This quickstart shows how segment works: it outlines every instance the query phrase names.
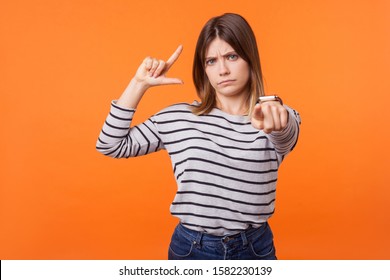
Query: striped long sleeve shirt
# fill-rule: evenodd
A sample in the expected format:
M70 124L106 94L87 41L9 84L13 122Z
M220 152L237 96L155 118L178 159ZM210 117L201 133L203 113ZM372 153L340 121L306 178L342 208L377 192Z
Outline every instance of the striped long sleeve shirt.
M172 215L178 217L183 225L191 229L219 236L236 233L245 229L249 226L260 227L274 212L276 185L279 166L283 159L295 146L298 138L300 121L299 113L285 105L289 113L288 126L282 131L266 134L252 126L247 116L230 115L218 109L213 109L209 114L198 116L192 113L191 106L198 106L197 102L190 104L182 103L170 106L157 113L141 124L131 127L131 123L135 110L119 107L113 100L110 110L97 141L97 150L105 155L116 158L126 158L139 156L165 149L169 154L177 184L177 192L171 205L170 210Z

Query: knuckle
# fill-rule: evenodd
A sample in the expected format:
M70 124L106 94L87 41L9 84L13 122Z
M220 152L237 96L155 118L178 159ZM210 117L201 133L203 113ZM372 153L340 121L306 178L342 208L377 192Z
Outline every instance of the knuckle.
M281 105L277 107L279 108L278 109L280 113L286 113L287 111L285 107Z
M264 102L262 105L262 111L265 112L270 112L271 108L271 104L270 106L269 102Z
M158 62L155 61L157 60L153 60L152 67L152 69L156 69L158 65Z
M146 63L148 63L152 61L153 59L153 58L149 56L145 58L144 61Z
M162 60L159 61L159 66L160 68L164 68L166 64L166 62Z
M273 128L274 127L268 124L265 124L264 127L264 131L268 132L267 131L269 132L272 131Z

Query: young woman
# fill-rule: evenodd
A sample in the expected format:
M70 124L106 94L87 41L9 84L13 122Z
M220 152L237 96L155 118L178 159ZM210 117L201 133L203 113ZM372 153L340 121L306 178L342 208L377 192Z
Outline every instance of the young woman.
M298 139L300 119L298 113L282 103L279 97L264 97L262 75L257 45L253 31L244 18L236 14L226 14L209 20L203 28L198 39L193 66L193 78L197 93L201 101L190 104L181 103L167 107L139 125L129 128L140 99L151 86L183 83L180 79L167 77L167 73L183 51L181 45L166 62L149 56L144 60L121 97L111 103L111 109L98 139L97 148L102 154L116 158L125 158L139 156L165 149L170 155L178 189L170 210L180 221L173 234L168 255L168 259L276 259L272 233L267 221L274 214L275 194L278 168L284 158L294 147Z

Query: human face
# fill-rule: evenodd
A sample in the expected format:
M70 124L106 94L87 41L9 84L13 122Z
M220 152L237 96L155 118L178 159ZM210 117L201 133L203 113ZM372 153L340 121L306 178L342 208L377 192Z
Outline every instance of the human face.
M206 52L205 65L205 72L211 84L215 90L218 98L233 97L239 97L246 98L248 95L248 83L250 76L250 69L248 63L238 55L236 51L225 41L217 37L210 44Z

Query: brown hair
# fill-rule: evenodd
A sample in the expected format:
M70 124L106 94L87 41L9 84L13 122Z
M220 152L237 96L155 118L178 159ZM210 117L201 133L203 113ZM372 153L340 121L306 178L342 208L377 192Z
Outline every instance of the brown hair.
M201 31L197 43L194 57L193 68L193 80L198 95L201 100L200 106L193 109L193 113L200 115L209 113L216 105L215 91L209 81L205 71L205 56L208 47L213 40L218 37L226 42L236 51L238 55L248 63L251 74L248 86L249 92L248 100L249 116L259 97L264 95L264 90L262 74L258 49L254 33L246 20L240 15L231 13L227 13L220 16L212 18L207 22Z

